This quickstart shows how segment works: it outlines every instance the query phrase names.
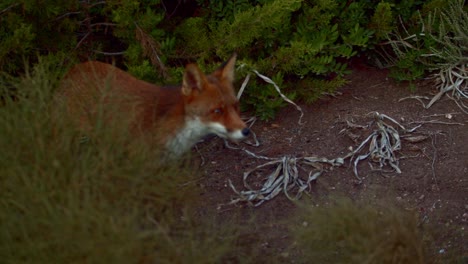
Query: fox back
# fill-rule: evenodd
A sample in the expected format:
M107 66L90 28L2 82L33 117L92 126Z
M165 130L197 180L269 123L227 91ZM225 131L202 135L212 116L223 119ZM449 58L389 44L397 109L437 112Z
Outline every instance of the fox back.
M109 64L94 61L78 64L67 73L61 83L58 97L64 102L71 117L79 121L81 129L89 129L93 124L92 120L104 109L104 119L116 121L122 116L131 117L128 123L130 131L138 135L154 136L158 145L162 146L173 155L178 156L187 151L203 137L209 134L213 134L236 141L243 139L249 134L249 130L239 114L239 104L233 87L234 71L236 56L234 55L219 68L209 75L205 75L195 64L188 64L185 70L182 84L174 87L162 87L137 79L129 74Z

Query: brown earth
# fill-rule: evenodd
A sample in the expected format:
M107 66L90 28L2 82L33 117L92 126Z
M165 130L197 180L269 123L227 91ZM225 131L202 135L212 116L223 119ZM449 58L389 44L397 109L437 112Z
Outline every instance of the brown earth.
M343 167L329 169L314 182L309 190L310 196L303 196L302 199L312 199L318 206L327 202L327 197L338 195L349 197L354 200L387 200L401 206L402 210L410 210L418 213L421 223L428 224L438 230L433 248L429 252L432 258L443 259L446 255L462 261L468 260L468 144L468 115L462 113L455 103L446 96L429 109L425 109L417 100L412 99L399 102L399 99L413 95L433 95L436 87L429 82L419 82L415 93L410 92L407 85L397 83L388 77L388 72L359 64L353 66L353 72L348 78L350 83L339 90L337 96L326 96L311 105L301 105L305 113L303 126L298 124L299 112L292 106L281 110L273 121L265 122L257 121L252 128L256 133L261 145L257 147L243 146L255 153L270 157L295 156L314 156L332 158L344 156L351 146L355 147L372 132L364 129L353 130L353 134L340 132L347 127L346 120L363 126L373 119L368 113L376 111L388 115L406 127L413 127L417 124L411 122L436 120L455 124L427 123L416 130L415 134L427 136L425 140L415 143L403 141L399 153L401 174L371 171L367 161L362 161L358 167L362 182L358 181L348 163ZM294 253L290 254L293 239L288 230L288 218L301 209L282 194L258 207L253 208L245 203L226 205L236 196L227 183L229 178L237 189L243 189L242 176L244 172L266 162L252 157L241 151L225 148L220 138L198 145L200 155L198 159L205 161L201 168L205 176L199 181L203 206L207 211L215 212L223 219L228 219L239 213L248 218L253 217L258 224L249 233L257 238L248 240L267 254L283 256L286 262L294 262ZM255 178L253 185L262 183L262 178ZM360 136L353 141L353 135Z

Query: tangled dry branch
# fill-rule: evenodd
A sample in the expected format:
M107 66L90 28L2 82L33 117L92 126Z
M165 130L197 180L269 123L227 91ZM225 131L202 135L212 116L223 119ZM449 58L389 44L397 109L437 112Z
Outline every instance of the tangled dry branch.
M398 153L402 147L401 138L405 137L410 142L420 142L428 138L411 134L427 122L420 122L411 128L407 128L389 116L372 111L373 120L366 126L355 124L348 121L348 127L340 132L355 128L372 129L371 133L352 151L341 157L332 159L317 157L300 157L284 156L280 158L272 158L264 156L259 156L244 148L240 149L254 158L268 161L243 174L243 183L245 190L238 190L229 179L229 185L237 196L230 203L246 202L254 206L258 206L282 193L290 200L296 200L309 190L312 182L332 167L342 167L347 159L352 166L355 177L361 182L362 178L358 175L358 166L361 161L368 160L370 164L378 164L378 168L371 166L374 171L401 173ZM248 181L252 179L260 187L256 188ZM459 123L447 123L457 125L464 125ZM268 175L264 176L266 170ZM263 181L262 185L257 183Z

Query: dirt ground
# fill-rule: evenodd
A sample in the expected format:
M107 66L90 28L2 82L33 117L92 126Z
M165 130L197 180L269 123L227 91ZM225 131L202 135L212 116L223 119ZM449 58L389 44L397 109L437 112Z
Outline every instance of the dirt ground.
M364 129L356 130L351 134L339 132L348 127L346 121L364 125L373 119L368 113L375 111L390 116L406 127L414 127L418 121L436 121L439 123L426 123L416 130L415 134L427 136L425 140L415 143L403 141L399 153L401 174L372 171L367 161L361 162L358 167L362 182L357 181L349 164L327 171L312 183L309 194L302 199L313 199L318 204L326 202L323 198L335 195L342 195L355 199L387 199L401 205L402 209L416 211L422 223L429 223L441 230L436 237L435 245L430 254L436 257L446 254L457 254L463 262L468 260L468 144L468 115L462 113L453 101L445 96L429 109L424 109L418 101L413 99L398 102L402 98L414 95L430 95L435 93L435 86L427 81L418 83L416 92L411 92L406 84L397 83L388 77L388 72L369 67L361 63L352 65L353 72L348 78L349 84L341 88L336 96L326 96L309 106L301 105L304 111L303 125L298 124L299 112L292 106L281 110L273 121L265 122L257 121L252 128L262 145L258 147L243 146L254 152L268 157L295 156L314 156L332 158L343 156L365 139L372 131ZM235 195L227 183L229 178L237 189L243 189L242 176L244 172L266 162L251 157L243 152L226 148L219 138L199 145L198 159L203 159L204 163L201 167L205 177L199 181L204 207L212 209L222 217L228 218L240 209L247 216L253 216L260 223L252 233L262 235L251 243L259 243L266 253L287 257L292 242L285 223L290 215L300 209L282 194L258 207L253 208L245 203L226 205Z

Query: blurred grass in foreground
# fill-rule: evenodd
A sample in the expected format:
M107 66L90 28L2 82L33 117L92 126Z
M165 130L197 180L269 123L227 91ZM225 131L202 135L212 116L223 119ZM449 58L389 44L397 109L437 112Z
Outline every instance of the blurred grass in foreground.
M301 222L296 225L293 232L299 246L307 260L314 260L318 263L419 263L428 263L426 251L430 239L423 236L423 232L416 214L398 208L390 203L374 204L361 201L352 201L348 198L336 198L327 206L303 206L298 218Z

